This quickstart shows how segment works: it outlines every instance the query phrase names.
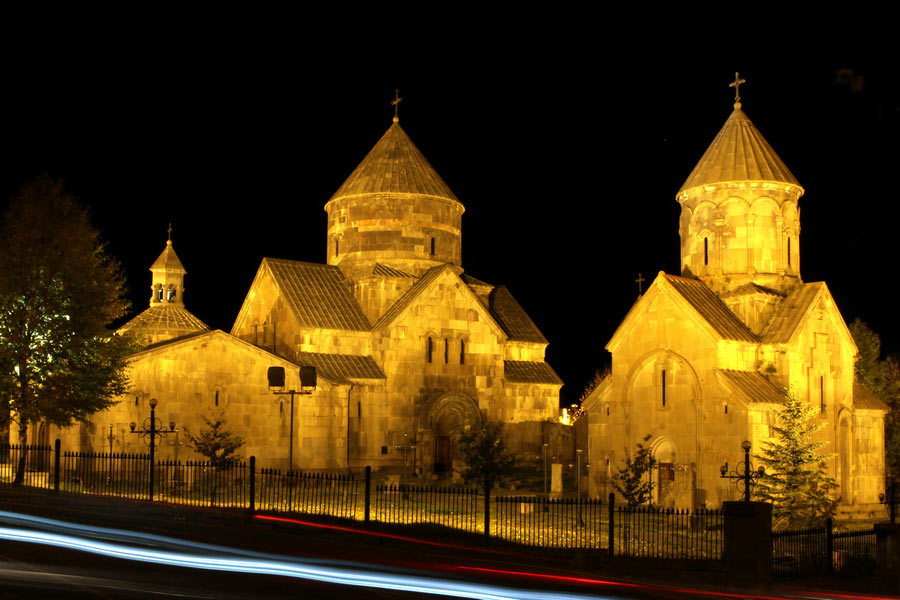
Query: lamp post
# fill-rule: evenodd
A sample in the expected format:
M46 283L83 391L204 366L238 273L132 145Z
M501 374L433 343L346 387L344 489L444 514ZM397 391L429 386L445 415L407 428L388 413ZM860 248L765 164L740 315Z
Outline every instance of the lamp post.
M317 383L317 377L316 368L312 366L301 366L299 373L301 385L299 390L284 390L285 384L285 372L284 367L276 366L268 368L267 374L269 390L276 395L289 395L291 399L290 414L289 437L289 471L293 471L294 405L294 401L295 395L310 395L315 391Z
M720 467L720 477L733 480L740 487L743 482L743 501L750 502L750 495L751 485L755 485L756 480L762 478L765 474L765 470L763 466L758 467L755 471L751 469L750 460L750 450L752 446L749 441L743 441L741 446L745 453L743 464L739 463L738 467L734 471L728 472L729 468L727 462Z
M154 494L155 464L155 457L156 437L162 435L168 435L177 432L174 421L170 421L168 431L164 428L161 420L157 419L155 415L155 409L158 403L155 398L151 398L149 402L150 410L150 417L144 421L142 428L137 429L135 421L130 423L130 429L132 434L137 434L149 445L150 455L150 470L149 481L150 485L149 498L153 502Z
M890 493L888 497L883 493L879 493L879 502L889 507L890 524L895 524L896 508L898 501L896 497L896 478L891 478Z

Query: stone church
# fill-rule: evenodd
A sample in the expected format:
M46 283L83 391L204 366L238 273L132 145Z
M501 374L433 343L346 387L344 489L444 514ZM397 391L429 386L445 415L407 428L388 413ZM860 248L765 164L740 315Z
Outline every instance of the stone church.
M224 415L228 428L247 441L241 453L256 456L261 466L286 467L292 453L294 469L330 469L366 466L419 469L426 473L450 470L454 459L453 430L462 424L487 419L504 422L513 451L539 455L547 422L558 420L561 380L545 360L547 341L507 288L486 283L466 274L461 265L463 205L405 133L395 116L393 124L327 203L327 264L264 257L230 332L211 330L184 307L185 269L170 240L152 267L151 305L119 330L141 338L145 347L130 359L132 390L113 407L62 432L64 447L105 451L144 451L140 436L130 434L129 422L140 424L149 416L149 399L158 399L157 415L164 424L175 423L180 432L161 441L161 458L196 457L185 445L184 432L198 433L204 415ZM299 366L316 366L319 382L314 394L294 397L274 394L267 386L267 367L284 366L288 375L286 389L300 390Z
M884 481L884 416L888 407L853 381L857 348L825 282L804 282L801 277L799 201L804 189L745 114L738 100L733 111L675 197L681 206L679 229L681 244L681 275L660 272L643 295L636 301L605 348L612 354L611 372L582 404L586 410L591 493L598 495L612 491L611 478L639 442L649 446L659 465L650 476L655 484L654 503L671 507L713 507L741 496L733 482L720 478L719 466L743 460L742 441L749 439L756 453L773 435L772 427L786 389L818 408L825 426L818 434L836 456L826 467L840 485L840 502L846 506L875 506Z

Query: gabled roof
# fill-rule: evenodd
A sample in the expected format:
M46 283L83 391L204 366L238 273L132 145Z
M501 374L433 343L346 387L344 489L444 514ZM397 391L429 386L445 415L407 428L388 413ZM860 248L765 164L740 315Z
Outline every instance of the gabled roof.
M506 380L511 383L520 383L553 384L562 385L563 381L547 362L520 361L504 360L504 372Z
M405 278L415 278L416 276L380 263L376 263L372 270L372 274L386 277Z
M758 338L727 306L720 298L701 281L662 273L665 279L716 331L721 336L726 339L751 342L759 342Z
M343 197L376 194L409 194L442 198L458 203L457 198L396 121L387 131L332 197L329 202Z
M172 303L162 303L150 307L127 322L118 329L118 333L131 333L140 334L144 332L178 332L177 336L199 331L208 331L209 327L180 304Z
M748 282L732 290L724 292L721 296L725 298L759 293L762 294L779 297L786 297L786 294L777 290L760 285L753 282Z
M263 258L261 269L268 269L276 285L287 302L301 327L358 331L368 331L371 326L349 289L343 282L343 274L337 266L269 258Z
M800 285L792 291L780 305L761 335L763 342L768 344L781 343L788 343L794 334L807 319L811 308L819 299L825 287L824 282L814 282Z
M157 343L147 347L131 356L129 360L139 359L144 356L162 353L182 345L190 343L195 344L215 340L234 345L247 352L258 355L273 364L289 367L299 373L300 365L283 357L274 354L263 348L254 345L221 330L216 329L196 333ZM340 385L350 383L325 372L319 372L320 378L332 384Z
M174 250L171 240L167 240L166 246L160 255L154 262L150 268L151 271L163 270L171 272L179 272L186 275L186 271Z
M297 356L297 362L302 365L316 367L318 373L332 380L348 384L350 380L367 379L386 379L385 375L372 358L368 356L301 352Z
M886 412L890 411L889 406L859 383L854 381L853 392L853 408L872 410L878 410Z
M490 312L506 333L510 341L520 341L547 344L548 342L541 332L505 286L497 286L490 292Z
M787 394L784 389L771 382L758 372L749 372L719 369L718 373L722 375L725 384L734 391L739 392L748 402L755 403L783 404Z
M730 182L757 181L782 182L800 187L799 183L783 162L741 109L740 103L735 103L734 110L689 176L679 191L679 193L698 186Z
M434 282L446 272L452 273L454 278L460 281L459 277L454 270L454 266L447 264L441 264L427 270L378 320L373 326L372 330L381 330L387 327L393 322ZM471 289L467 286L461 284L460 289L469 294L472 299L472 306L481 311L485 320L493 324L501 334L505 334L504 330L495 319L492 314L482 303Z

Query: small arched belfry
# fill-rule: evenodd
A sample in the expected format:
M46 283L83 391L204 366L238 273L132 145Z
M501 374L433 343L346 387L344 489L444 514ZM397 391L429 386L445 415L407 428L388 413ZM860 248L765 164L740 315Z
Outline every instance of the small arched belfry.
M883 425L886 406L854 382L855 344L825 282L803 283L800 272L798 203L804 189L736 102L733 111L676 196L682 210L679 224L682 273L678 276L660 272L646 292L638 299L605 348L613 355L611 372L585 401L591 492L602 495L612 491L611 477L640 442L649 447L659 464L652 474L655 504L685 508L711 506L739 497L737 486L719 477L719 467L727 461L732 465L742 457L741 442L748 439L757 452L766 441L775 441L773 429L786 389L816 407L825 426L817 435L835 455L826 466L840 485L841 509L868 512L879 510L878 494L883 491L884 459Z

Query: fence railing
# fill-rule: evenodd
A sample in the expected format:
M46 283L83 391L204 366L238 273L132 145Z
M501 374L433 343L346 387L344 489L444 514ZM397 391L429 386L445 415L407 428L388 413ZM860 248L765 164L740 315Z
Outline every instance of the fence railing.
M608 548L609 524L607 505L598 499L580 499L509 496L499 496L494 499L493 521L491 529L494 536L510 541L530 546L595 549Z
M376 485L374 491L374 510L372 514L372 520L388 523L409 524L434 524L474 533L483 531L484 498L474 489L431 486L414 486L402 485Z
M344 475L289 471L284 473L277 469L262 468L256 475L256 509L277 512L325 515L353 519L357 519L358 481L352 474Z
M820 575L866 570L878 567L885 568L889 561L888 557L882 555L884 549L879 546L875 529L871 528L858 530L834 531L832 519L828 519L824 527L773 531L773 571L776 576L797 576Z
M721 559L724 545L724 512L717 509L680 510L646 506L630 507L626 506L615 510L616 543L615 554L638 557L701 559Z

